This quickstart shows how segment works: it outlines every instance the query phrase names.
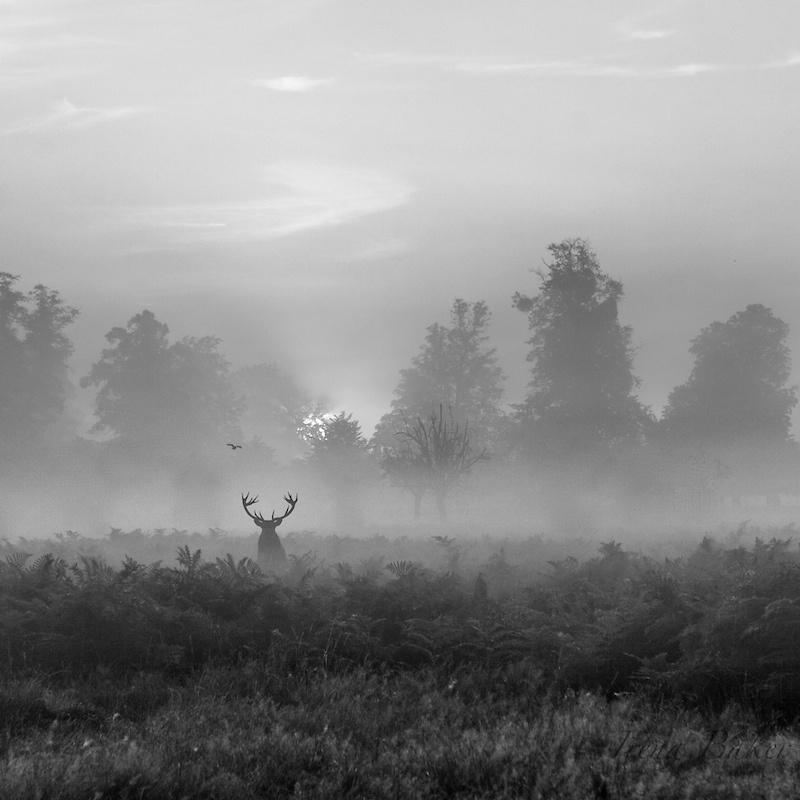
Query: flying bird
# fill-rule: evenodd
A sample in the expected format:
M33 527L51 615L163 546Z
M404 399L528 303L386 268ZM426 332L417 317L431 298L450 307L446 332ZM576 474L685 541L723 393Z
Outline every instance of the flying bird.
M230 442L225 444L233 450L240 449L242 449L242 445L231 443Z

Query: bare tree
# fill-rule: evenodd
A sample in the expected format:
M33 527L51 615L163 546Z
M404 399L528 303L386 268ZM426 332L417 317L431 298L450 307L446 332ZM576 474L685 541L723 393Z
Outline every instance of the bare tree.
M425 463L419 454L407 442L399 448L382 448L381 467L394 485L411 493L414 499L414 517L418 519L421 514L421 502L429 486ZM394 434L400 436L402 432Z
M242 502L244 509L247 514L262 531L258 542L258 562L262 567L272 570L284 569L287 564L286 554L282 544L276 532L276 528L293 512L298 500L298 496L292 497L291 492L284 496L284 500L288 504L285 513L279 517L275 517L273 509L271 519L264 518L259 512L251 513L249 507L258 502L258 496L251 496L247 493L242 493Z
M427 420L419 418L412 424L406 423L405 429L395 435L405 443L400 450L387 456L384 460L384 468L396 484L411 491L415 497L415 510L418 514L422 494L428 489L433 492L438 513L442 520L446 519L447 513L446 503L448 495L475 464L488 458L485 449L475 453L470 446L470 436L467 422L462 423L455 421L451 408L445 415L444 407L440 403L438 413L433 412Z

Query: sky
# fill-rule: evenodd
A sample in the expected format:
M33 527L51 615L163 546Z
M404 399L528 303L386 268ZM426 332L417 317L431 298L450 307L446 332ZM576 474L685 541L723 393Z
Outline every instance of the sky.
M625 286L622 320L633 328L641 398L657 412L690 371L689 343L709 322L726 319L749 303L762 303L791 325L795 383L800 383L800 202L800 7L795 0L548 1L404 0L227 0L0 0L0 269L21 275L20 289L44 282L82 312L72 332L76 379L99 357L105 332L147 307L178 336L216 334L233 365L276 362L360 420L367 435L390 403L399 375L421 345L428 324L446 321L454 297L487 301L493 313L491 336L507 376L507 402L521 402L528 378L526 318L510 305L515 290L534 295L548 244L571 236L589 238L604 269Z

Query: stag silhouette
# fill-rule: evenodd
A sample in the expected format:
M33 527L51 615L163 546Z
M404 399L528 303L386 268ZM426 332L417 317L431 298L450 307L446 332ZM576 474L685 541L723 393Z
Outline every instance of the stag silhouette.
M263 568L273 571L285 569L287 565L287 557L283 546L276 532L276 528L293 512L298 500L298 495L293 496L288 492L283 499L288 504L286 510L282 516L276 517L273 510L271 519L267 519L258 512L251 513L249 509L259 500L257 495L251 496L247 493L242 493L242 502L245 512L262 531L258 542L258 563Z

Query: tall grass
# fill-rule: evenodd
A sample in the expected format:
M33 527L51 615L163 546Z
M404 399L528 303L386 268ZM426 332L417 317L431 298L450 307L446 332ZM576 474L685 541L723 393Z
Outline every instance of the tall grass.
M291 568L282 578L266 576L246 557L205 558L196 538L180 543L170 564L144 564L128 556L112 567L97 553L64 550L33 557L9 548L0 569L0 798L317 797L591 797L790 797L800 774L800 742L796 733L800 653L795 646L800 609L800 555L788 539L756 540L751 547L721 545L709 538L679 559L655 560L607 541L591 559L557 558L529 567L540 541L519 544L523 557L511 557L503 545L482 561L463 544L442 537L429 543L439 567L427 568L395 549L355 563L327 561L311 553L290 558Z

